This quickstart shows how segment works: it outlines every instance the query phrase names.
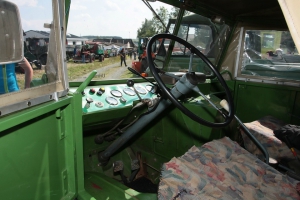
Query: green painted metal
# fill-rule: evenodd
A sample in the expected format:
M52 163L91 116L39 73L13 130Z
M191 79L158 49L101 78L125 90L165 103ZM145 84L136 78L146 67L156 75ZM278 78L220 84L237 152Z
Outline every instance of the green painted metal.
M69 116L77 116L73 118L74 122L74 125L73 123L74 131L74 140L76 148L73 149L74 153L74 156L76 156L75 165L74 163L74 168L76 172L76 180L74 180L75 185L76 183L77 198L80 200L86 199L87 200L93 200L93 198L90 194L85 191L84 180L84 168L83 151L84 153L83 146L83 138L82 123L83 125L82 118L82 110L81 106L77 106L82 104L82 94L79 92L75 92L72 97L73 102L75 106Z
M0 161L1 159L0 174L1 178L0 183L1 186L0 195L3 199L13 200L20 199L74 199L76 192L76 176L74 151L75 147L74 138L74 121L77 117L72 118L68 117L72 113L74 106L71 98L65 98L57 102L51 102L0 118Z
M0 198L7 200L30 199L36 200L45 199L67 199L89 200L102 199L157 199L157 194L140 193L123 185L120 181L120 176L113 173L112 162L123 159L125 167L124 172L127 176L130 172L130 160L128 150L129 146L134 153L140 152L147 168L149 177L153 183L159 183L161 164L169 160L174 156L180 156L193 145L201 146L205 142L225 136L236 138L237 132L235 121L228 129L214 129L197 124L179 111L171 107L155 120L151 122L119 151L111 157L108 165L104 167L98 165L98 153L104 150L111 142L105 142L101 145L95 144L94 139L95 135L103 133L109 129L121 118L125 117L136 102L133 98L128 106L120 106L110 110L83 112L82 107L84 101L81 92L95 86L100 87L105 85L117 88L116 84L122 84L125 88L126 80L91 81L95 72L83 83L70 83L72 94L66 97L23 110L0 118L0 187ZM300 111L300 91L299 87L231 80L227 82L234 96L235 102L235 112L242 121L246 122L255 120L266 115L272 115L288 123L300 125L299 115ZM190 94L187 99L181 99L184 105L195 112L200 116L208 120L221 120L221 118L211 106L200 97L194 97ZM211 100L217 104L225 95L217 81L212 80L204 84L198 85L202 92L210 95ZM122 125L126 125L145 110L139 110ZM141 79L134 79L135 83L148 84ZM71 0L67 0L65 4L68 11ZM178 6L180 1L168 1ZM150 94L149 98L156 97Z
M299 111L298 114L300 103L299 98L300 88L296 87L279 85L260 83L237 81L235 85L235 93L234 95L236 107L236 115L244 122L253 121L267 115L271 115L277 118L282 120L287 123L299 124Z
M89 83L97 73L98 72L94 70L94 72L93 70L84 82L82 82L82 84L77 88L76 92L79 93L83 92L83 91L87 86Z
M71 0L65 0L65 23L66 23L65 27L67 27L68 23L69 15L70 12Z

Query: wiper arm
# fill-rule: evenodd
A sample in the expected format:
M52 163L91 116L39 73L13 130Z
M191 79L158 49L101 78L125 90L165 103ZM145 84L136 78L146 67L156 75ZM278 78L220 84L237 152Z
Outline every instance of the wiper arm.
M166 31L166 33L170 33L167 29L166 25L164 23L161 19L157 14L150 4L147 0L142 0L146 5L153 13L157 19L161 22L164 27Z

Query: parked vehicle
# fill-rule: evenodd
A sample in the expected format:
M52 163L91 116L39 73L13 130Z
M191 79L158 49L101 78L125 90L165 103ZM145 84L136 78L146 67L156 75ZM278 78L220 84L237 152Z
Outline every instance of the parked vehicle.
M24 56L28 61L33 68L34 65L37 69L41 69L42 67L42 65L40 61L36 59L38 58L37 57L29 51L28 47L24 41ZM15 69L16 73L20 73L24 74L25 72L23 68L21 66L17 65L16 65Z
M75 50L76 53L74 54L74 48L77 46L73 45L66 45L66 57L67 61L68 61L74 57L75 54L76 56L77 51L78 50L82 49L81 48L81 47L78 49L76 47L76 52Z
M53 7L44 11L53 11L50 28L50 38L55 38L55 42L50 44L43 79L34 87L0 95L0 198L7 200L56 199L69 200L122 199L163 199L299 199L299 152L296 148L299 144L298 139L289 140L291 132L300 126L300 76L278 76L288 72L287 66L299 68L297 52L300 47L299 1L285 0L221 0L191 0L187 1L169 0L159 1L180 8L177 18L169 28L170 34L156 34L149 39L146 49L147 64L152 77L142 77L129 66L129 70L139 78L126 78L121 74L113 79L107 78L104 72L90 71L84 81L69 82L69 69L65 60L65 38L70 12L70 0L51 1ZM16 63L23 59L21 24L20 14L16 5L8 1L0 1L1 14L0 19L0 41L5 41L0 47L0 62L3 74L6 64ZM204 20L185 23L183 15L186 10L202 16ZM282 56L284 66L279 73L279 65L273 55ZM267 68L278 67L277 76L270 76ZM255 66L259 74L243 72L253 70L250 65ZM93 2L77 1L79 5L88 6ZM128 1L127 6L134 7L137 2ZM261 31L255 36L250 36L250 31Z
M91 52L90 53L90 49L88 45L87 45L84 51L83 52L84 56L85 54L85 60L86 64L87 62L91 63L95 61L95 54ZM82 62L82 57L81 50L77 50L77 52L75 56L73 56L73 61L74 63L81 62Z
M138 46L137 51L138 57L138 61L132 61L132 68L136 70L136 71L140 73L144 73L146 70L148 66L146 50L146 47L150 38L139 38ZM152 58L156 57L155 56L154 52L152 55Z
M27 49L25 53L29 58L30 56L28 55L34 55L36 60L43 65L46 65L47 61L48 51L48 45L47 41L43 38L26 38Z
M87 41L85 42L88 47L87 46L87 50L91 53L95 55L95 59L98 59L101 63L104 59L104 51L105 53L104 45L102 43L98 42L89 42Z

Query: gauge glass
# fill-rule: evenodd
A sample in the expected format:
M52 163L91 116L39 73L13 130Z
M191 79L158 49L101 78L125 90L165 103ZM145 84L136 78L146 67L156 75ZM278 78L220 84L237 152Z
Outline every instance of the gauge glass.
M113 97L106 97L106 102L110 104L111 105L117 105L118 103L117 99Z
M156 91L156 87L153 85L147 85L146 88L146 90L152 93L155 93Z
M124 88L123 90L125 94L129 95L130 96L135 96L136 95L134 91L130 88Z
M138 93L141 94L146 94L147 92L145 89L139 86L135 87Z
M118 97L122 97L122 93L118 90L112 90L111 93L113 96Z

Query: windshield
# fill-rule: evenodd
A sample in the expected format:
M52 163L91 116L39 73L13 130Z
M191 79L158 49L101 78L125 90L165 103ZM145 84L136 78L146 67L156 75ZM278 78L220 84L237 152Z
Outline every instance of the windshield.
M98 73L93 80L99 80L122 79L133 78L138 77L130 72L124 67L132 67L141 73L148 71L148 67L146 51L145 52L149 39L157 33L153 31L153 34L148 37L130 38L116 37L97 37L93 38L89 36L89 41L96 41L102 43L105 51L102 51L85 53L84 58L81 53L77 54L68 62L69 80L72 81L81 81L85 79L92 70L97 70ZM215 24L208 18L198 15L192 13L184 17L176 35L195 46L200 52L207 56L214 65L217 65L229 31L229 27L225 24ZM184 45L176 43L174 44L168 39L155 42L156 47L154 52L155 56L155 62L158 67L162 68L166 71L175 72L184 72L188 70L190 53ZM200 72L210 75L211 72L201 59L196 56L195 55L193 65L193 71ZM171 18L166 20L168 23L169 33L175 34L174 31L176 19ZM83 76L78 76L76 70L78 66L84 67L85 70ZM164 46L165 52L160 52L163 50L157 47ZM124 53L121 56L120 52L123 48ZM175 46L171 49L168 48L173 45ZM73 18L70 15L70 20ZM81 65L84 61L84 66ZM113 51L106 51L110 49ZM167 53L169 51L172 53Z
M225 45L229 30L229 26L225 24L220 25L214 23L208 18L195 14L191 14L191 15L184 17L178 31L177 36L181 38L194 46L212 62L212 64L217 65L222 51ZM162 40L167 53L162 52L162 49L159 49L155 60L156 65L160 68L162 68L166 71L171 72L184 72L188 71L189 67L190 51L182 44L176 42L172 46L170 39ZM193 58L192 69L194 71L203 73L207 75L211 75L211 71L205 63L195 54ZM172 20L169 27L170 27L169 32L174 34L175 28L175 20ZM171 56L167 57L169 53ZM156 42L160 44L160 41Z
M211 28L207 25L195 24L182 24L180 27L179 31L178 36L179 37L185 40L194 46L198 49L205 55L209 52L211 43L212 43L213 38L212 37L212 32ZM183 55L188 54L188 51L179 44L176 41L175 46L175 47L172 52L173 55ZM170 30L174 29L175 24L172 24Z

